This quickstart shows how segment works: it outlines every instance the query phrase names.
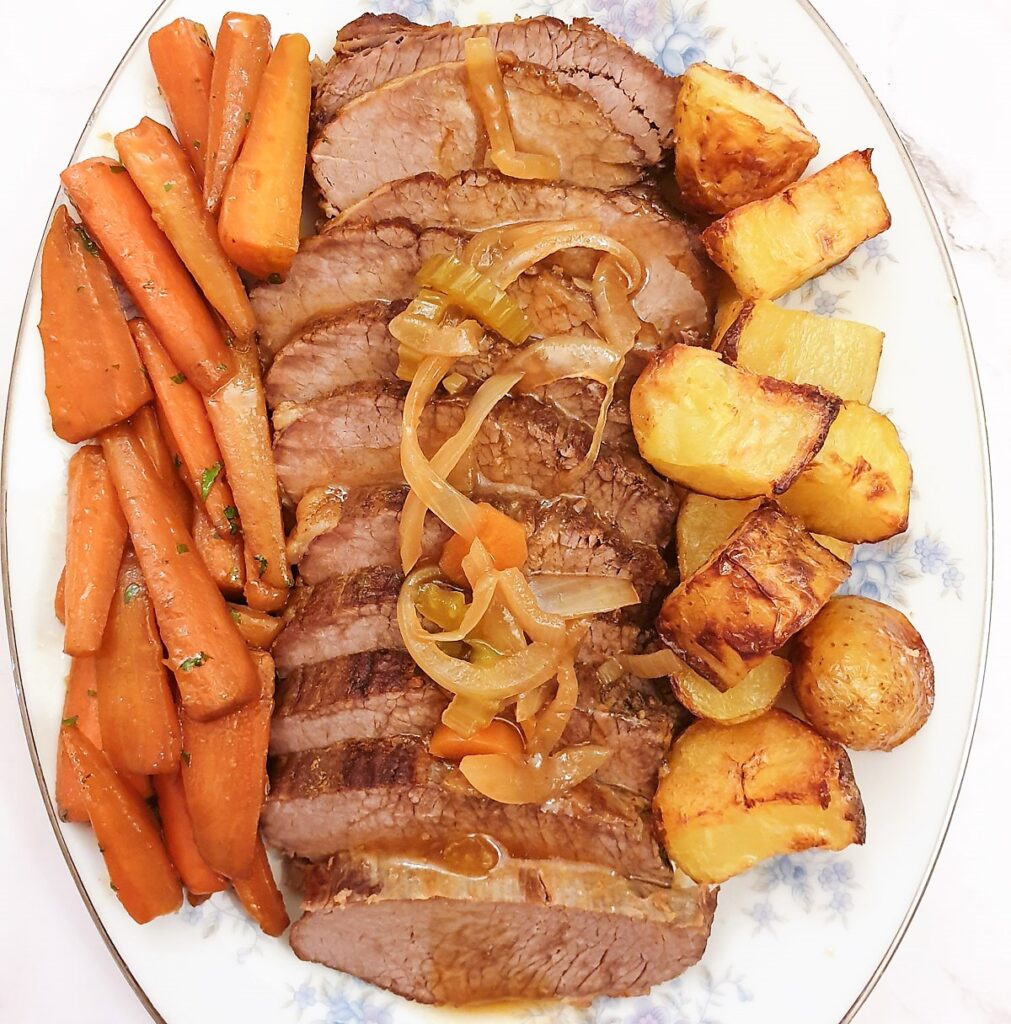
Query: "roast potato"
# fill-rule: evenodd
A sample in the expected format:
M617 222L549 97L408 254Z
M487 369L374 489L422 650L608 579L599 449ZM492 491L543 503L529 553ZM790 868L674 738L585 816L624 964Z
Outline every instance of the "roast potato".
M890 750L909 739L926 721L933 707L934 675L932 660L920 634L900 611L866 597L848 596L832 599L795 638L790 657L794 667L793 685L797 700L809 722L824 736L859 750Z
M784 309L767 300L748 300L741 303L733 320L720 335L715 348L725 359L746 370L795 383L812 385L851 401L869 403L877 375L884 335L874 327L855 322L821 316L805 311Z
M754 200L765 199L798 179L819 149L818 141L805 127L797 114L777 97L738 74L696 62L683 75L674 111L675 159L674 168L682 206L692 211L719 216Z
M739 683L724 692L695 672L676 655L672 655L676 665L669 678L678 701L694 716L727 725L748 721L764 713L773 706L790 675L790 663L776 656L769 656L759 663Z
M779 500L783 508L802 519L811 530L853 543L877 542L903 532L907 528L913 469L895 428L886 416L858 403L846 402L840 411L823 446Z
M687 494L681 504L676 525L676 556L680 576L683 580L694 574L730 536L749 514L761 504L761 499L740 500L722 499L696 494ZM853 546L833 538L815 534L813 538L843 561L851 562Z
M772 197L740 207L709 226L700 237L714 262L729 275L743 298L774 299L797 287L848 257L857 245L889 228L891 220L870 165L871 150L853 152Z
M725 543L696 573L681 583L665 600L658 619L659 632L667 645L695 671L721 688L733 687L769 654L776 650L812 618L849 574L849 566L815 541L799 522L770 501L750 513Z
M770 857L815 848L837 850L865 841L865 814L846 751L788 713L775 709L746 723L726 726L699 720L677 738L661 771L654 806L663 842L672 861L696 882L716 885Z
M744 498L777 494L785 491L822 445L840 405L839 399L812 387L787 383L732 367L711 350L676 344L652 357L631 391L630 417L642 456L664 475L694 491L724 498Z

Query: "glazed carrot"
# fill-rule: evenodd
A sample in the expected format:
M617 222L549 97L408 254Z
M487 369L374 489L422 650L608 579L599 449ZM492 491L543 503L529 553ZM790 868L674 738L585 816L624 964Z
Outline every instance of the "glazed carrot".
M64 592L65 624L64 651L72 656L93 653L100 647L127 535L127 528L101 448L97 445L89 445L73 453L68 468L67 530Z
M211 83L206 170L203 185L205 208L212 214L216 214L229 172L242 146L256 101L262 75L270 53L270 23L264 16L230 12L222 18L215 45L216 53Z
M522 755L524 748L522 737L516 728L510 723L503 720L493 720L490 724L465 740L442 723L436 726L429 743L429 750L433 756L447 760L457 761L466 756L480 754L507 754Z
M262 931L271 936L280 936L290 924L283 897L275 881L262 840L258 837L255 847L252 868L247 878L233 880L233 887L248 914L258 923Z
M243 878L251 871L257 838L258 821L266 787L266 761L270 721L273 707L274 667L269 655L257 652L255 656L259 677L260 697L240 709L213 721L198 722L183 713L181 717L183 739L182 776L197 846L209 866L230 878Z
M187 902L194 907L200 906L210 898L211 894L196 894L192 892L187 892Z
M70 672L66 681L66 692L63 710L63 724L76 726L99 750L102 746L99 722L97 699L97 679L94 656L72 658ZM58 747L55 789L57 812L62 821L85 822L89 820L83 791L63 744L63 735L61 730Z
M477 533L498 569L503 569L522 566L527 559L527 546L526 535L521 524L487 503L478 503L479 519ZM470 549L470 542L461 535L456 534L445 543L439 564L442 571L449 579L462 584L465 580L461 562Z
M99 717L103 749L117 771L156 775L175 770L178 766L180 747L179 723L153 610L136 555L129 547L124 554L101 648L96 657Z
M205 720L228 713L256 697L260 689L257 670L217 588L195 550L192 535L172 509L167 487L156 473L131 427L120 425L105 432L101 441L155 612L162 640L168 652L168 663L176 678L183 708L191 718Z
M209 867L197 849L181 776L178 770L171 773L155 776L154 784L165 841L170 857L184 885L191 894L205 895L224 890L227 885L225 879Z
M241 595L245 578L242 541L239 536L219 535L199 502L194 502L193 513L193 534L197 551L218 588L225 596L234 597Z
M204 180L209 104L214 58L205 26L183 18L179 18L152 34L148 42L149 55L156 78L178 136L199 180Z
M238 266L263 279L286 275L298 248L311 88L308 41L300 34L281 36L263 74L246 141L232 169L222 199L218 229L226 252Z
M219 240L215 221L205 208L200 186L180 146L166 127L146 116L132 129L120 133L114 138L118 153L131 178L151 209L154 221L164 232L208 301L237 336L250 337L256 329L256 322L244 287L235 268L226 257Z
M65 600L65 584L66 570L64 566L58 581L54 596L54 612L57 619L61 625L65 625L66 617L65 613L66 609Z
M46 393L54 432L63 439L74 443L90 438L103 429L126 418L152 396L135 351L127 347L129 332L107 265L86 231L71 220L65 206L58 207L43 248L41 269L42 299L39 329L43 345Z
M156 917L177 910L182 903L182 887L163 844L156 820L145 802L115 771L109 762L79 728L65 725L61 730L63 747L83 791L88 814L108 870L112 887L124 907L134 920L142 924Z
M253 609L246 606L229 603L229 612L245 641L250 647L268 651L283 626L282 620L265 612Z
M224 537L238 530L231 491L224 477L224 463L201 396L178 369L147 323L138 319L130 321L130 328L154 388L159 411L170 428L174 441L179 447L185 478L195 498L203 504L217 531Z
M246 570L245 596L249 606L262 610L277 610L285 605L292 582L288 565L275 468L259 362L255 342L238 340L234 348L239 371L230 381L206 401L207 412L220 448L243 530Z
M142 311L188 379L203 393L211 393L232 375L235 363L220 330L172 245L155 223L148 205L121 164L97 157L72 165L60 175L66 192L80 212L86 226L126 286L138 308Z
M179 458L170 447L162 429L155 405L148 405L141 408L131 419L131 423L145 452L152 463L156 472L169 489L174 513L186 524L190 524L192 517L193 499L189 490L180 475L176 462Z

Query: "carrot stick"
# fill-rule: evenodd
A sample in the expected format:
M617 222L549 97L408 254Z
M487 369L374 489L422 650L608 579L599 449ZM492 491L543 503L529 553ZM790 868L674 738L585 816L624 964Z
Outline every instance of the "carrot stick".
M242 146L255 104L261 80L270 52L270 23L264 16L230 12L222 18L216 41L216 53L212 76L208 126L207 161L203 187L206 209L212 214L216 214L229 172Z
M238 266L263 279L286 275L298 248L311 88L308 41L300 34L281 36L263 74L246 141L227 181L219 218L219 233L226 252Z
M457 761L468 755L495 754L509 754L522 755L524 748L522 737L516 728L508 722L501 720L494 720L486 727L479 730L469 738L463 738L441 723L436 726L429 743L429 749L433 756L443 759Z
M203 504L217 531L224 537L238 531L232 493L224 476L224 463L200 394L177 368L147 323L142 320L131 320L130 327L136 344L153 385L160 413L168 424L182 460L186 480L195 498Z
M65 189L79 211L90 234L97 241L138 306L163 341L174 360L202 393L211 393L234 373L234 360L217 325L179 257L155 223L146 202L121 165L107 159L95 158L72 165L60 175Z
M229 612L248 646L268 651L283 626L282 620L265 612L253 609L242 605L229 603Z
M97 748L102 748L97 701L97 679L94 656L73 657L66 683L66 692L63 710L63 725L75 725ZM57 812L62 821L88 822L88 814L83 790L75 773L63 744L63 735L61 730L58 749L55 789Z
M251 607L271 611L284 607L292 583L286 552L277 481L259 362L254 341L237 340L235 348L238 370L235 376L215 394L206 400L207 412L220 448L243 530L246 565L246 600Z
M65 628L64 651L72 656L93 653L100 647L127 535L127 528L101 448L90 444L74 453L68 467L67 532L64 593L66 623Z
M527 559L527 542L525 532L520 524L504 513L490 505L482 502L477 505L479 514L477 535L487 549L497 568L501 570L522 566ZM439 564L442 572L450 579L461 584L467 582L462 567L462 561L470 549L470 540L455 533L444 545Z
M156 775L175 770L178 765L180 748L179 724L153 611L141 570L134 552L128 548L123 557L118 582L101 648L96 658L98 681L98 705L103 749L117 771Z
M168 663L176 678L183 707L191 718L204 720L223 715L256 697L260 689L257 670L214 582L194 549L195 543L184 523L172 512L168 489L156 473L132 428L120 424L102 434L103 447L154 609L162 639L168 653Z
M183 883L191 894L205 895L224 890L227 885L225 879L208 866L197 848L180 772L176 772L155 776L154 783L165 841L170 857Z
M132 129L120 133L114 138L117 150L130 176L151 209L155 223L163 230L212 307L217 310L232 331L240 337L251 337L256 328L256 321L245 290L235 268L229 261L220 243L214 219L204 206L201 188L181 148L167 128L146 116Z
M262 840L258 836L255 848L251 871L247 878L233 880L233 887L248 914L258 923L262 931L271 936L280 936L290 924L283 897L275 881Z
M108 268L97 247L84 230L72 221L65 206L58 207L43 248L41 271L42 301L39 329L43 345L47 399L54 433L73 444L91 437L104 428L124 419L151 398L151 391L135 350L127 344L130 340L126 322Z
M199 180L204 180L209 104L214 57L206 30L202 25L183 18L179 18L152 34L148 42L149 55L154 72L177 134Z
M65 625L66 621L65 586L66 570L64 566L58 581L54 596L54 612L57 619L61 625Z
M182 902L182 891L179 880L166 851L155 818L143 799L117 774L108 761L88 738L74 725L61 728L63 747L83 791L88 814L108 870L112 887L124 907L133 919L142 924L156 917L177 910Z
M198 722L183 713L181 717L183 737L182 776L197 846L210 867L230 878L245 877L251 870L256 845L258 821L266 786L266 758L273 702L274 666L269 656L258 652L255 656L259 675L260 698L229 714L213 721Z
M245 578L242 543L238 536L222 536L218 534L202 506L194 501L193 514L193 534L197 550L219 590L229 598L241 595Z
M188 488L180 476L176 461L179 457L171 449L162 429L155 406L148 405L141 408L131 419L131 423L144 450L158 475L167 486L171 494L173 510L184 523L189 524L192 518L193 498Z

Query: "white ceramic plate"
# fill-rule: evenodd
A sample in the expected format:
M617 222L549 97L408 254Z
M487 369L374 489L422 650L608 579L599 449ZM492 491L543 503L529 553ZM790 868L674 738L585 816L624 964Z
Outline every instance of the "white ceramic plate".
M915 174L887 118L841 47L812 10L799 0L526 0L452 4L445 0L379 0L370 9L395 10L417 20L502 20L517 14L589 15L674 73L699 58L740 71L793 104L822 143L818 167L855 148L874 147L874 167L893 215L893 229L860 248L850 260L786 300L790 303L875 324L888 334L874 405L894 418L913 459L915 487L910 529L902 538L858 550L849 589L905 608L933 651L937 676L936 710L925 728L899 751L852 758L867 809L868 844L839 854L813 853L771 861L723 886L711 942L702 964L643 999L598 1001L590 1009L535 1005L468 1012L469 1019L648 1024L773 1024L802 1018L807 1024L831 1024L851 1016L888 960L921 897L949 820L965 764L979 697L986 640L991 570L988 467L981 407L972 354L950 266ZM249 1024L385 1024L449 1019L452 1011L421 1008L334 972L298 961L284 942L262 936L226 894L140 929L117 903L90 831L79 825L59 825L52 811L53 772L66 666L51 597L63 561L65 468L70 450L52 435L44 402L37 266L26 303L12 380L4 449L6 610L29 744L56 833L99 928L152 1014L172 1024L239 1019ZM182 14L214 28L227 7L212 0L178 0L162 5L118 67L73 157L112 153L111 136L146 114L165 117L145 51L148 32ZM325 56L338 28L367 7L359 3L310 0L259 0L252 6L268 15L276 32L302 31Z

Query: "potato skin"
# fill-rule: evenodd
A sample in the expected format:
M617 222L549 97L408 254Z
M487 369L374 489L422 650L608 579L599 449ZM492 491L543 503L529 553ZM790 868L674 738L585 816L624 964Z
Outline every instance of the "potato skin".
M774 502L766 502L748 516L710 560L667 597L657 620L662 640L697 673L723 689L737 685L766 656L782 646L796 632L809 622L849 574L851 567L817 542L799 521L783 512Z
M890 750L909 739L922 727L933 709L934 675L932 660L920 634L900 611L859 595L833 598L795 638L790 657L794 667L793 684L798 703L811 724L823 735L852 748L862 750Z
M790 106L741 75L700 63L692 65L683 75L674 115L675 153L674 169L682 206L692 212L719 216L752 201L767 198L798 179L819 149L819 144Z

